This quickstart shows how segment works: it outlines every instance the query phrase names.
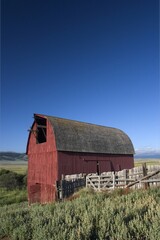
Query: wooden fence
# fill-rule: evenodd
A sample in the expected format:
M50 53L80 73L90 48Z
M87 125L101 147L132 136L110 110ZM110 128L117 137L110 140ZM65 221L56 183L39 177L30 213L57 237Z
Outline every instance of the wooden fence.
M151 166L151 165L146 166L146 164L142 164L144 165L128 170L124 170L117 172L107 172L100 174L102 175L92 174L87 174L89 175L85 176L82 174L62 176L62 177L61 181L57 181L57 197L61 200L68 197L81 188L86 186L88 188L92 188L96 191L111 190L109 189L120 188L132 188L136 189L141 188L147 188L153 186L160 186L160 165L155 165Z
M74 193L75 192L79 190L80 188L85 187L86 183L86 181L85 176L81 176L75 175L77 176L72 175L68 177L66 176L62 176L62 180L61 181L57 181L57 196L58 194L57 198L61 200L68 197Z
M117 172L109 172L103 173L100 175L95 174L91 174L86 176L86 187L90 187L97 191L108 190L106 189L123 188L135 188L133 189L142 188L146 188L152 186L160 186L160 165L149 166L151 165L146 166L146 164L142 164L144 165L128 170L124 170Z

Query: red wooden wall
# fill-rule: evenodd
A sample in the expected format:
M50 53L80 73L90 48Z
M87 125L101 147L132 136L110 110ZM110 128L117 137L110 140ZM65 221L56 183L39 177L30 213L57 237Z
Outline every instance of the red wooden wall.
M99 169L100 173L110 171L119 171L123 169L129 169L134 167L134 160L133 155L119 155L105 154L83 153L63 152L58 152L58 179L61 179L62 174L66 175L84 173L96 173L97 171L97 160L99 164Z
M47 142L46 142L39 144L36 143L36 139L34 135L34 133L30 133L27 150L28 158L28 197L29 203L38 202L49 202L53 201L56 197L56 188L55 184L57 179L57 154L55 140L53 133L52 127L48 121L47 124ZM34 123L33 128L33 130L36 130L36 123Z

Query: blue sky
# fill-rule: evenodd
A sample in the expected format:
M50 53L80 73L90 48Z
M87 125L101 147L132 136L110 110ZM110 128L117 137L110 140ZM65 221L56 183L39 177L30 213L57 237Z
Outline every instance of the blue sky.
M25 152L28 134L27 130L32 126L33 113L40 113L108 126L119 128L127 133L133 142L135 149L148 148L156 149L160 147L160 90L159 67L159 0L153 0L71 0L67 1L43 0L2 0L1 10L2 14L1 25L2 29L1 80L1 137L0 150Z

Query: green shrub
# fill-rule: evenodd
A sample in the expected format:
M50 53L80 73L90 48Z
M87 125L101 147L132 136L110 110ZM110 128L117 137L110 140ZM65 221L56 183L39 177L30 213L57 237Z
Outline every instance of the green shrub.
M1 169L0 172L0 188L4 188L8 190L12 190L18 188L26 187L26 175L16 173L5 169Z
M10 171L6 169L0 169L0 176L6 174L10 173Z
M21 189L7 190L3 188L0 188L0 206L8 205L9 204L18 203L22 202L27 201L27 193L26 189Z
M133 191L130 193L123 195L121 191L113 193L111 195L103 193L94 193L89 191L81 190L80 192L76 193L79 197L70 201L66 201L58 203L43 205L34 204L29 207L24 203L17 204L6 206L0 208L0 217L2 220L0 223L0 237L8 237L12 239L27 240L45 240L61 240L65 239L70 240L126 240L151 240L160 239L160 203L159 205L160 188L154 188L156 189L147 190Z

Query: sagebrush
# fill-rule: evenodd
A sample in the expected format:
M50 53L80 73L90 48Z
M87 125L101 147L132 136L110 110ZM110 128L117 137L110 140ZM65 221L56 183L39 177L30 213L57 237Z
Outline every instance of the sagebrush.
M147 240L151 240L160 239L160 188L146 190L134 191L124 195L119 191L112 194L86 192L86 190L81 191L76 195L79 196L71 201L42 205L35 204L29 207L26 203L17 204L1 207L0 212L1 221L0 224L0 236L20 240L42 240L46 239L51 240L76 240L88 239L107 240L124 240L128 239Z

